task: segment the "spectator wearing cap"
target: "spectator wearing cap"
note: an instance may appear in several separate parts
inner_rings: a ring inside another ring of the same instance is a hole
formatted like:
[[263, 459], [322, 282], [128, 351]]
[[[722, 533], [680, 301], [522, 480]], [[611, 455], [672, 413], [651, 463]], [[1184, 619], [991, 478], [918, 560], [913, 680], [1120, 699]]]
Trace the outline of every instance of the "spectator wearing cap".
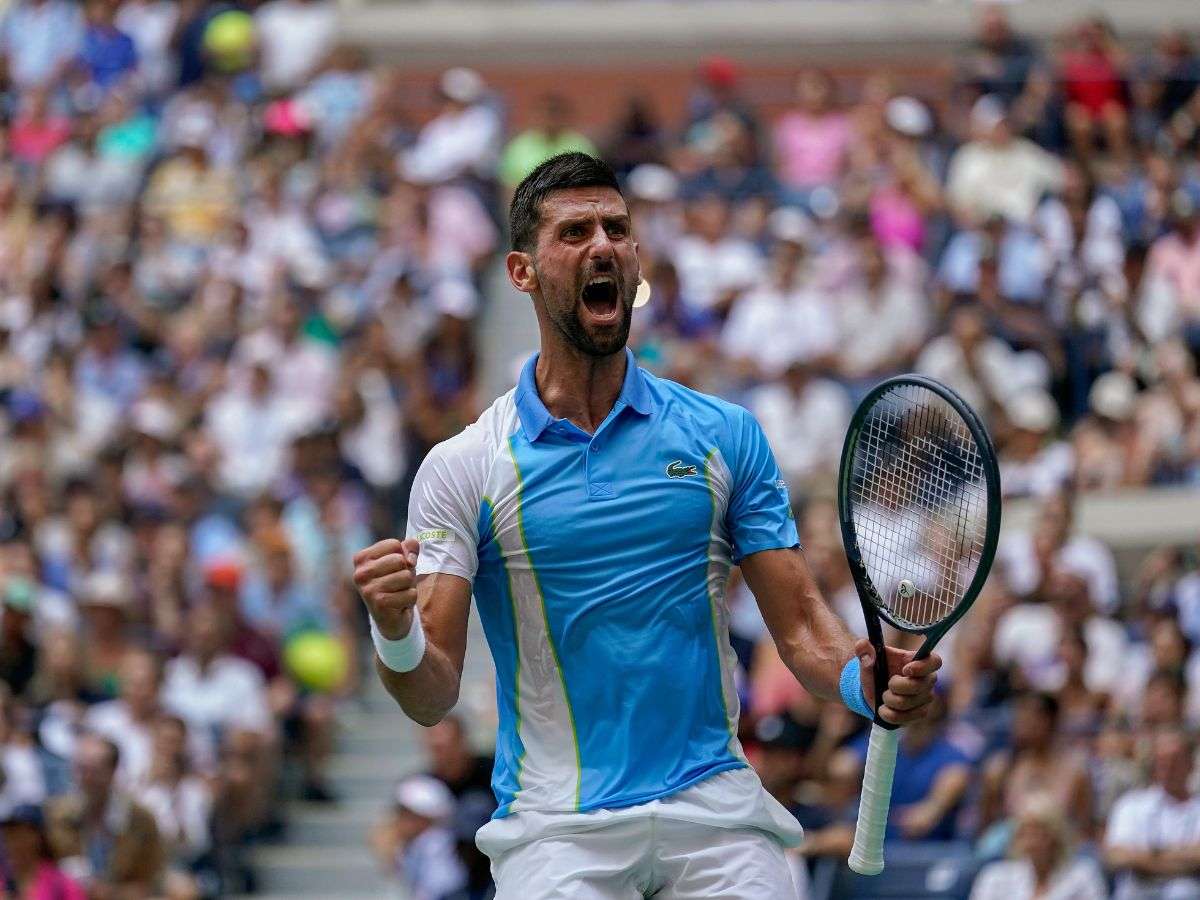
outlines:
[[685, 146], [692, 146], [707, 139], [711, 122], [721, 116], [733, 116], [745, 126], [754, 144], [754, 156], [758, 155], [759, 122], [757, 113], [743, 95], [743, 78], [741, 68], [737, 62], [729, 57], [717, 55], [704, 58], [698, 67], [693, 88], [689, 95], [687, 109], [687, 129], [683, 139]]
[[127, 655], [134, 648], [129, 631], [133, 604], [132, 585], [125, 577], [115, 572], [102, 570], [89, 574], [84, 581], [79, 599], [84, 628], [87, 638], [84, 668], [87, 687], [98, 696], [112, 698], [118, 696], [118, 672]]
[[[767, 224], [772, 239], [767, 273], [760, 281], [737, 298], [721, 329], [718, 345], [728, 364], [750, 384], [776, 379], [790, 362], [818, 362], [833, 354], [838, 339], [837, 322], [828, 304], [815, 292], [813, 267], [811, 257], [816, 230], [806, 216], [795, 209], [781, 209], [774, 212]], [[761, 339], [766, 333], [773, 336], [769, 343]]]
[[1016, 819], [1009, 860], [992, 862], [982, 870], [973, 885], [970, 900], [1098, 900], [1107, 898], [1108, 890], [1102, 873], [1093, 860], [1075, 856], [1075, 843], [1067, 812], [1052, 795], [1031, 795], [1023, 805]]
[[0, 884], [6, 891], [16, 891], [14, 896], [22, 900], [86, 900], [87, 895], [80, 885], [61, 870], [47, 838], [43, 810], [39, 805], [21, 804], [0, 815], [0, 837], [4, 850], [4, 857], [0, 864]]
[[[889, 837], [911, 840], [951, 840], [957, 835], [957, 816], [971, 781], [971, 762], [964, 752], [948, 739], [946, 732], [947, 707], [941, 697], [934, 699], [929, 715], [901, 731], [887, 832]], [[854, 740], [844, 752], [855, 754], [861, 767], [866, 755], [868, 735], [864, 733]]]
[[504, 149], [500, 161], [498, 174], [503, 185], [510, 192], [540, 163], [560, 153], [575, 151], [597, 156], [598, 151], [590, 139], [573, 127], [573, 109], [569, 100], [561, 94], [549, 93], [538, 99], [534, 124], [511, 139]]
[[1144, 421], [1145, 408], [1136, 383], [1128, 373], [1113, 370], [1102, 375], [1093, 383], [1088, 395], [1090, 413], [1077, 423], [1071, 436], [1076, 459], [1076, 484], [1079, 490], [1113, 489], [1124, 485], [1144, 485], [1150, 482], [1163, 453], [1162, 436], [1159, 429], [1146, 427], [1149, 423]]
[[631, 220], [638, 222], [639, 252], [656, 261], [666, 255], [682, 231], [682, 208], [679, 202], [680, 192], [679, 178], [671, 168], [655, 163], [643, 163], [630, 170], [626, 180], [627, 199]]
[[[1029, 692], [1016, 697], [1009, 736], [1012, 746], [995, 752], [983, 762], [979, 803], [980, 832], [988, 846], [1006, 848], [1010, 845], [1013, 826], [1024, 804], [1036, 795], [1049, 794], [1060, 808], [1070, 811], [1086, 834], [1092, 826], [1092, 797], [1083, 760], [1077, 751], [1062, 745], [1059, 728], [1060, 705], [1052, 694]], [[994, 826], [991, 835], [985, 832]]]
[[64, 867], [73, 874], [77, 872], [91, 897], [152, 896], [157, 889], [162, 872], [162, 847], [154, 816], [119, 787], [115, 779], [120, 753], [114, 743], [96, 735], [85, 734], [77, 742], [74, 757], [75, 790], [47, 802], [46, 815], [51, 846], [64, 861]]
[[1190, 787], [1194, 749], [1192, 741], [1180, 730], [1167, 730], [1153, 737], [1152, 784], [1129, 791], [1118, 800], [1109, 816], [1103, 844], [1105, 866], [1116, 875], [1115, 900], [1139, 900], [1151, 897], [1182, 898], [1200, 895], [1200, 801]]
[[436, 116], [421, 129], [414, 144], [401, 158], [400, 169], [405, 178], [424, 184], [443, 183], [464, 176], [485, 182], [493, 176], [500, 149], [501, 125], [498, 113], [486, 99], [486, 85], [481, 75], [472, 69], [459, 67], [444, 71], [437, 86], [441, 107]]
[[1069, 484], [1073, 476], [1074, 461], [1070, 446], [1054, 436], [1060, 420], [1058, 409], [1051, 396], [1043, 390], [1035, 388], [1018, 393], [1005, 401], [1003, 410], [1008, 429], [1000, 443], [1001, 486], [1005, 497], [1043, 497], [1059, 491]]
[[831, 299], [838, 312], [836, 372], [853, 386], [864, 389], [867, 382], [873, 384], [884, 377], [910, 368], [930, 330], [930, 308], [920, 285], [923, 264], [904, 248], [887, 248], [871, 230], [859, 227], [852, 232], [855, 263], [851, 276]]
[[1010, 129], [1004, 104], [998, 97], [988, 95], [979, 99], [971, 111], [972, 139], [959, 148], [951, 159], [947, 177], [947, 197], [955, 214], [965, 223], [980, 222], [993, 215], [999, 215], [1018, 223], [1029, 223], [1043, 194], [1058, 187], [1062, 179], [1062, 166], [1058, 159], [1026, 139], [1014, 136]]
[[456, 838], [447, 826], [455, 810], [454, 797], [443, 783], [431, 776], [415, 775], [404, 779], [397, 785], [392, 807], [371, 832], [370, 841], [377, 858], [386, 873], [396, 875], [414, 900], [435, 900], [464, 887], [467, 882], [467, 872], [456, 851]]
[[241, 611], [240, 593], [244, 575], [243, 565], [238, 560], [218, 558], [207, 564], [203, 571], [204, 588], [201, 602], [210, 602], [226, 623], [230, 633], [228, 645], [230, 654], [254, 665], [270, 685], [282, 673], [277, 642], [252, 625]]

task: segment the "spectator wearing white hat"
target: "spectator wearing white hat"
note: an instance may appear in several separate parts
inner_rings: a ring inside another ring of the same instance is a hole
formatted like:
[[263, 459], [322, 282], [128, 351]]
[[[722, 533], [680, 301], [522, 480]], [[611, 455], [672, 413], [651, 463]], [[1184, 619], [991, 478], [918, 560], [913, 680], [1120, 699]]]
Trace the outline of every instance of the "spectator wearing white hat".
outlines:
[[438, 93], [442, 103], [440, 112], [422, 128], [414, 144], [401, 158], [400, 171], [405, 178], [422, 183], [442, 183], [461, 176], [470, 176], [483, 180], [490, 179], [494, 174], [500, 149], [501, 123], [496, 109], [487, 102], [485, 82], [480, 74], [472, 69], [459, 67], [446, 70], [439, 80]]
[[86, 637], [84, 667], [85, 685], [97, 696], [114, 699], [119, 693], [119, 671], [127, 656], [134, 648], [129, 629], [134, 601], [133, 586], [126, 577], [115, 571], [100, 570], [89, 574], [83, 581], [78, 598]]
[[947, 178], [947, 196], [956, 215], [965, 223], [979, 222], [990, 216], [999, 215], [1019, 223], [1029, 223], [1044, 192], [1058, 188], [1062, 180], [1062, 165], [1058, 159], [1027, 139], [1014, 136], [1009, 128], [1007, 111], [1002, 100], [991, 95], [979, 98], [971, 112], [972, 139], [960, 147], [951, 160]]
[[679, 278], [682, 299], [686, 305], [700, 311], [724, 315], [741, 292], [758, 281], [763, 268], [762, 256], [752, 243], [730, 232], [730, 207], [719, 195], [710, 193], [693, 200], [687, 207], [687, 229], [673, 248], [672, 261]]
[[1000, 444], [999, 452], [1002, 490], [1006, 497], [1045, 496], [1069, 485], [1073, 476], [1074, 462], [1070, 445], [1054, 436], [1060, 421], [1059, 411], [1048, 392], [1034, 388], [1008, 398], [1003, 405], [1004, 418], [1009, 427]]
[[426, 775], [413, 775], [401, 780], [396, 789], [392, 807], [372, 830], [370, 837], [371, 846], [384, 871], [397, 877], [413, 900], [435, 900], [466, 886], [468, 873], [456, 852], [456, 838], [448, 826], [455, 809], [454, 797], [441, 781]]

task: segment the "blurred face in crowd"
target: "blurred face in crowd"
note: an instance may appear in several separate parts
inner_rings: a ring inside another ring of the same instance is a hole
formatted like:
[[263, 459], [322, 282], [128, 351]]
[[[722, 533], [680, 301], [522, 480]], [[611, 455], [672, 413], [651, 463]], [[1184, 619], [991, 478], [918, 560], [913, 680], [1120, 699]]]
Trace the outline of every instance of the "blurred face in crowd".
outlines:
[[711, 243], [717, 242], [724, 236], [729, 218], [729, 209], [726, 203], [717, 195], [709, 195], [694, 202], [689, 210], [689, 214], [693, 231], [705, 240]]
[[808, 113], [813, 114], [824, 112], [829, 108], [832, 97], [832, 83], [828, 75], [818, 70], [807, 70], [800, 75], [797, 81], [797, 98], [801, 107]]
[[1154, 744], [1153, 759], [1153, 781], [1174, 797], [1184, 798], [1190, 795], [1188, 786], [1193, 764], [1192, 750], [1185, 736], [1180, 732], [1168, 731], [1156, 737]]
[[1033, 695], [1022, 696], [1016, 703], [1012, 723], [1012, 743], [1017, 750], [1031, 749], [1039, 749], [1047, 747], [1053, 742], [1056, 728], [1055, 716], [1040, 697]]
[[1181, 670], [1186, 663], [1188, 652], [1186, 641], [1176, 621], [1164, 618], [1155, 625], [1151, 632], [1151, 648], [1155, 664], [1159, 668], [1168, 668]]
[[150, 714], [156, 708], [159, 684], [157, 662], [149, 652], [135, 651], [127, 655], [121, 666], [120, 673], [121, 697], [130, 708], [135, 718], [141, 719]]
[[1027, 860], [1032, 863], [1037, 872], [1044, 873], [1053, 870], [1063, 851], [1060, 836], [1045, 822], [1035, 816], [1026, 816], [1021, 819], [1014, 834], [1012, 848], [1014, 856]]
[[428, 761], [434, 774], [453, 776], [457, 774], [466, 766], [470, 766], [473, 756], [460, 720], [452, 717], [448, 717], [435, 725], [422, 732]]
[[1010, 30], [1006, 16], [1002, 11], [994, 7], [989, 7], [984, 11], [980, 24], [980, 43], [991, 50], [999, 50], [1004, 48], [1010, 37]]
[[189, 646], [193, 654], [202, 660], [210, 660], [219, 654], [222, 646], [223, 636], [217, 611], [209, 605], [198, 605], [191, 610], [188, 619]]
[[164, 716], [155, 723], [153, 734], [153, 753], [160, 766], [177, 775], [181, 774], [185, 771], [186, 749], [186, 728], [182, 722], [173, 716]]
[[74, 766], [76, 780], [79, 788], [91, 804], [103, 806], [110, 794], [116, 769], [116, 761], [112, 746], [106, 741], [93, 735], [85, 735], [79, 739], [76, 749]]
[[531, 255], [536, 281], [534, 296], [539, 296], [546, 316], [566, 343], [587, 357], [607, 357], [622, 350], [627, 342], [639, 277], [639, 263], [631, 223], [623, 198], [617, 191], [606, 187], [589, 187], [555, 191], [542, 200], [536, 244]]
[[1183, 687], [1178, 676], [1168, 671], [1160, 671], [1150, 678], [1145, 689], [1142, 700], [1141, 715], [1143, 727], [1175, 727], [1181, 723], [1183, 716]]
[[0, 844], [3, 848], [6, 856], [16, 870], [23, 871], [38, 861], [42, 840], [38, 830], [34, 825], [22, 822], [5, 823], [0, 829]]

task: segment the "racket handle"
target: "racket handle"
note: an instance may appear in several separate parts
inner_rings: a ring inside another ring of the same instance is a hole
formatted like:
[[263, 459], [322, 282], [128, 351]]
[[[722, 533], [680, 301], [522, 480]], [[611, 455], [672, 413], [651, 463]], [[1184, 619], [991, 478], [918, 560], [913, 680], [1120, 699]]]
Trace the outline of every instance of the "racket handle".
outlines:
[[889, 811], [899, 736], [899, 730], [889, 730], [876, 724], [872, 727], [865, 765], [859, 811], [853, 845], [848, 862], [850, 870], [862, 875], [878, 875], [884, 868], [883, 846]]

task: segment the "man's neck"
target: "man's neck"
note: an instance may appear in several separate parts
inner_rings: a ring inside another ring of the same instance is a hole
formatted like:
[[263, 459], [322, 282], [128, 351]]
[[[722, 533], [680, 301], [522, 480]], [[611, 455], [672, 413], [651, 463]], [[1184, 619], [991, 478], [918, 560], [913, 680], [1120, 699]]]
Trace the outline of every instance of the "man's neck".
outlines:
[[621, 391], [626, 371], [626, 355], [624, 350], [606, 357], [592, 357], [568, 347], [549, 345], [543, 340], [543, 348], [536, 363], [535, 380], [539, 396], [549, 412], [557, 419], [567, 419], [588, 433], [594, 433], [611, 411]]

